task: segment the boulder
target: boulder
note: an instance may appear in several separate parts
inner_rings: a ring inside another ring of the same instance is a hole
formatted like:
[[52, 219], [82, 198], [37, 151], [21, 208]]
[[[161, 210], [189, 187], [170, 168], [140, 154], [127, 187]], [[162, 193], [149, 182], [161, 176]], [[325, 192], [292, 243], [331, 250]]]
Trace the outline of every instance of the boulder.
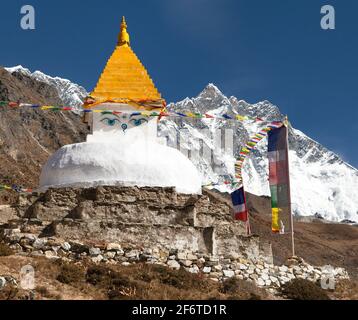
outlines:
[[167, 264], [171, 269], [178, 270], [180, 269], [180, 264], [175, 260], [169, 260], [167, 263]]
[[247, 265], [243, 264], [240, 263], [239, 265], [239, 269], [242, 270], [247, 270], [248, 269]]
[[182, 264], [183, 265], [186, 267], [189, 267], [194, 263], [190, 260], [183, 260], [185, 261], [180, 261]]
[[266, 281], [270, 279], [268, 274], [264, 273], [261, 275], [261, 278], [265, 281]]
[[203, 268], [203, 273], [206, 273], [207, 274], [211, 272], [211, 267], [207, 267], [209, 266]]
[[101, 250], [100, 249], [95, 247], [91, 247], [89, 250], [89, 253], [91, 257], [95, 257], [101, 254]]
[[281, 272], [287, 272], [288, 271], [288, 267], [286, 266], [281, 266], [277, 269]]
[[106, 250], [109, 251], [117, 251], [122, 249], [120, 244], [114, 243], [108, 243], [106, 247]]
[[177, 255], [177, 259], [180, 260], [186, 260], [187, 258], [187, 253], [185, 252], [178, 252]]
[[202, 257], [198, 259], [198, 263], [203, 264], [205, 264], [206, 261], [205, 258]]
[[100, 255], [95, 256], [91, 258], [92, 262], [97, 263], [98, 263], [102, 262], [104, 258], [103, 256], [99, 254]]
[[71, 250], [71, 246], [68, 242], [64, 242], [61, 246], [61, 248], [65, 251], [70, 251]]
[[190, 260], [197, 260], [198, 258], [195, 254], [189, 253], [187, 254], [187, 258], [185, 259]]
[[4, 277], [0, 277], [0, 290], [4, 288], [6, 284], [6, 279]]
[[137, 250], [131, 250], [125, 253], [125, 257], [128, 258], [135, 259], [139, 257], [139, 251]]
[[223, 275], [228, 278], [231, 278], [235, 276], [235, 272], [232, 270], [223, 270]]
[[111, 252], [107, 252], [105, 255], [107, 258], [112, 259], [115, 257], [116, 253], [117, 252], [109, 251]]
[[194, 266], [190, 267], [188, 271], [191, 273], [196, 274], [200, 272], [200, 270], [198, 266], [196, 265], [192, 265]]
[[265, 282], [262, 278], [258, 278], [256, 282], [257, 285], [260, 286], [260, 287], [265, 286]]
[[212, 268], [216, 271], [220, 271], [218, 272], [222, 271], [223, 267], [220, 265], [216, 265]]
[[47, 250], [49, 251], [45, 251], [45, 257], [49, 259], [57, 259], [59, 258], [53, 250]]

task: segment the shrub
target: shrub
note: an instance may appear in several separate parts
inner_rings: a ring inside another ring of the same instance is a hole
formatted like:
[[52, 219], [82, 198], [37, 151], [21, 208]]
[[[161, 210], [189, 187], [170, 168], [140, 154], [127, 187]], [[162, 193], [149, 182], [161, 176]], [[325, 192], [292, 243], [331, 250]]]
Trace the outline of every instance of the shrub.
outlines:
[[325, 290], [324, 290], [316, 284], [308, 280], [302, 279], [294, 279], [284, 284], [281, 288], [281, 292], [286, 298], [294, 300], [330, 300], [330, 299]]
[[116, 288], [108, 292], [108, 298], [111, 300], [130, 300], [135, 298], [137, 293], [137, 291], [136, 287], [119, 287], [121, 288]]
[[48, 289], [46, 288], [48, 287], [42, 286], [38, 287], [36, 287], [36, 292], [45, 297], [49, 296], [50, 294]]
[[13, 250], [6, 244], [0, 243], [0, 256], [9, 256], [13, 254]]
[[82, 268], [76, 265], [72, 264], [63, 264], [61, 267], [59, 275], [57, 276], [57, 280], [62, 283], [66, 284], [70, 284], [79, 282], [83, 280], [84, 278], [84, 272]]
[[86, 281], [91, 284], [104, 287], [108, 287], [109, 289], [128, 287], [131, 285], [131, 281], [126, 277], [115, 271], [107, 267], [101, 266], [93, 266], [88, 268], [86, 275]]
[[135, 298], [137, 291], [137, 283], [129, 278], [107, 267], [103, 266], [92, 266], [87, 269], [86, 277], [86, 281], [91, 284], [107, 291], [107, 295], [110, 300], [116, 300], [131, 299]]
[[112, 277], [112, 270], [106, 267], [100, 266], [92, 266], [87, 269], [86, 276], [86, 281], [91, 284], [97, 286], [106, 286], [110, 285]]
[[193, 289], [191, 288], [205, 289], [208, 283], [203, 281], [199, 274], [193, 274], [189, 272], [182, 268], [179, 270], [172, 270], [167, 267], [155, 265], [152, 268], [152, 272], [157, 275], [157, 277], [161, 283], [172, 286], [178, 289]]
[[38, 286], [40, 287], [36, 287], [35, 291], [39, 294], [41, 298], [44, 298], [54, 300], [60, 300], [62, 299], [61, 295], [60, 295], [56, 293], [51, 293], [47, 287], [43, 286]]
[[3, 300], [13, 300], [17, 299], [18, 292], [19, 290], [15, 287], [11, 285], [6, 285], [5, 287], [0, 290], [0, 301]]
[[243, 280], [236, 278], [230, 278], [225, 280], [222, 284], [220, 288], [220, 292], [224, 293], [229, 295], [229, 300], [260, 300], [267, 295], [266, 291], [257, 287], [253, 282]]

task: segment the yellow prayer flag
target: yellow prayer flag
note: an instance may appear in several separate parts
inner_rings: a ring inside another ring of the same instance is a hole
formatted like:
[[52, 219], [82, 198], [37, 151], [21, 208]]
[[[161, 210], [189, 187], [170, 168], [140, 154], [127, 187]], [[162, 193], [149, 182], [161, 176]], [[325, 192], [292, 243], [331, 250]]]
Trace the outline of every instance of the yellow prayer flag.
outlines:
[[279, 216], [279, 212], [282, 210], [278, 208], [272, 208], [272, 231], [276, 233], [280, 231]]
[[146, 117], [150, 117], [152, 113], [153, 112], [148, 111], [144, 111], [140, 113], [142, 114], [140, 115], [142, 115]]
[[246, 117], [245, 116], [237, 115], [236, 114], [236, 119], [240, 121], [244, 121]]

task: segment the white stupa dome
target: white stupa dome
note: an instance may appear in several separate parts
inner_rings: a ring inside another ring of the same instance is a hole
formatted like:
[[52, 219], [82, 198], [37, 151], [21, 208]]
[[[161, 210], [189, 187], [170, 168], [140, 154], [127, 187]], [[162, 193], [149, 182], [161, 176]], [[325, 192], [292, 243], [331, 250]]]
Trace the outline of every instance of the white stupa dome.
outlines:
[[52, 187], [89, 187], [103, 185], [169, 187], [175, 187], [178, 193], [201, 194], [201, 180], [197, 170], [190, 160], [177, 150], [153, 141], [131, 141], [124, 139], [114, 142], [108, 141], [86, 142], [64, 146], [54, 153], [43, 168], [40, 178], [40, 191]]

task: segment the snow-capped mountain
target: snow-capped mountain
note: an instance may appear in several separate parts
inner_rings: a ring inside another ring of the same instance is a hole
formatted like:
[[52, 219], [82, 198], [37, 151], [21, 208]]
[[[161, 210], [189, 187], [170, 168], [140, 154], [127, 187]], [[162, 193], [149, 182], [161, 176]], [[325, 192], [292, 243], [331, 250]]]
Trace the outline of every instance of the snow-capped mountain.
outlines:
[[12, 74], [17, 72], [25, 75], [37, 81], [43, 82], [52, 86], [57, 90], [59, 96], [65, 105], [67, 105], [80, 108], [83, 104], [83, 100], [88, 94], [86, 90], [82, 87], [78, 85], [73, 83], [69, 80], [58, 77], [52, 77], [45, 74], [39, 71], [31, 72], [30, 70], [19, 65], [14, 67], [8, 68], [4, 68]]
[[[337, 154], [330, 151], [297, 129], [290, 128], [290, 163], [292, 206], [294, 214], [305, 216], [319, 215], [328, 220], [336, 221], [349, 220], [358, 222], [358, 198], [356, 194], [358, 187], [358, 170], [343, 161]], [[244, 122], [212, 119], [165, 118], [160, 122], [159, 129], [160, 135], [167, 138], [168, 145], [178, 148], [178, 135], [182, 151], [191, 150], [188, 154], [202, 175], [203, 184], [217, 183], [221, 184], [214, 187], [221, 191], [231, 191], [230, 187], [222, 183], [234, 177], [234, 163], [240, 149], [250, 137], [261, 129], [266, 124], [249, 121]], [[220, 115], [226, 114], [231, 115], [237, 114], [263, 118], [269, 121], [284, 119], [278, 107], [267, 101], [250, 104], [235, 97], [227, 98], [214, 84], [210, 84], [195, 98], [187, 98], [182, 101], [170, 104], [167, 109], [174, 111], [187, 111]], [[267, 142], [265, 138], [245, 161], [243, 174], [245, 190], [254, 194], [269, 196], [267, 150]], [[21, 73], [37, 81], [46, 83], [56, 88], [59, 96], [66, 105], [81, 107], [83, 98], [89, 95], [84, 88], [68, 80], [57, 77], [51, 77], [39, 71], [33, 72], [20, 66], [5, 69], [11, 73]], [[220, 139], [213, 139], [218, 129], [226, 129], [229, 144], [220, 143]], [[233, 138], [230, 142], [231, 130], [233, 130]], [[208, 149], [212, 154], [207, 153]], [[205, 151], [203, 155], [203, 145]], [[224, 152], [221, 147], [225, 147]]]
[[[319, 215], [328, 220], [335, 221], [350, 220], [358, 222], [358, 198], [356, 192], [358, 188], [358, 171], [344, 161], [338, 156], [307, 136], [297, 129], [290, 128], [289, 134], [290, 150], [290, 165], [292, 204], [293, 212], [298, 215], [307, 216]], [[240, 148], [251, 136], [259, 131], [266, 124], [250, 121], [242, 122], [226, 120], [177, 118], [167, 119], [160, 122], [160, 135], [166, 136], [171, 146], [178, 147], [177, 138], [180, 132], [180, 149], [191, 149], [191, 158], [201, 173], [204, 184], [222, 182], [233, 176], [235, 159], [238, 155]], [[269, 121], [284, 119], [278, 107], [267, 101], [251, 104], [233, 97], [227, 98], [214, 84], [210, 84], [195, 98], [187, 98], [180, 102], [168, 105], [168, 109], [176, 112], [187, 111], [205, 113], [209, 113], [213, 115], [233, 115], [237, 114], [263, 118]], [[246, 191], [259, 195], [269, 196], [267, 148], [267, 139], [264, 139], [245, 161], [243, 176]], [[222, 153], [212, 140], [218, 129], [233, 129], [233, 153], [230, 148]], [[205, 145], [213, 151], [212, 159], [202, 156], [202, 145]], [[231, 191], [229, 186], [222, 185], [214, 187], [222, 191]]]

